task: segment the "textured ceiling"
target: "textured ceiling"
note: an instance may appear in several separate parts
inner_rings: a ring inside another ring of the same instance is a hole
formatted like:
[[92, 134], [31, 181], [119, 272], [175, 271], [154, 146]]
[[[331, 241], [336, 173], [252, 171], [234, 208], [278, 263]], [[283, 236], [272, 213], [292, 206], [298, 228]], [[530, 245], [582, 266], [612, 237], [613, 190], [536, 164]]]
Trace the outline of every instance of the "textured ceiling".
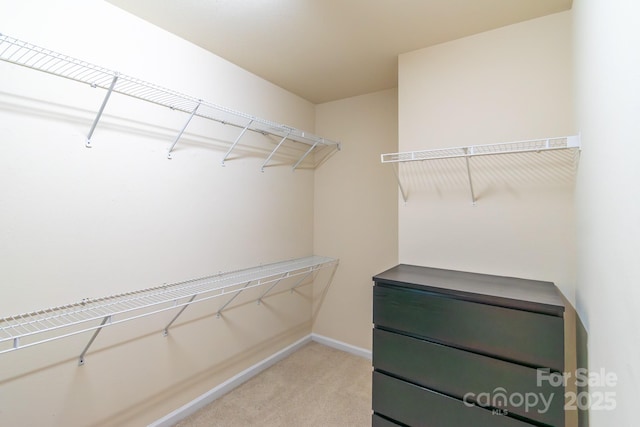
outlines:
[[397, 86], [397, 56], [403, 53], [534, 18], [571, 9], [572, 0], [106, 0], [117, 6], [214, 53], [243, 68], [314, 103], [320, 103], [390, 88]]

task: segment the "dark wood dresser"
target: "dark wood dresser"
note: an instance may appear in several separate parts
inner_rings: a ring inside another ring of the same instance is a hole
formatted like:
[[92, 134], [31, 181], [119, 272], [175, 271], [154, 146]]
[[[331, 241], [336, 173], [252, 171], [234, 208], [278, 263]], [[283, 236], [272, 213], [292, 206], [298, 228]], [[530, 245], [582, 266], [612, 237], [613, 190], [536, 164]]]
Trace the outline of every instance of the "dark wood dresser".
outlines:
[[407, 265], [399, 265], [373, 277], [373, 300], [373, 426], [486, 427], [564, 426], [564, 389], [560, 375], [564, 370], [564, 302], [554, 283]]

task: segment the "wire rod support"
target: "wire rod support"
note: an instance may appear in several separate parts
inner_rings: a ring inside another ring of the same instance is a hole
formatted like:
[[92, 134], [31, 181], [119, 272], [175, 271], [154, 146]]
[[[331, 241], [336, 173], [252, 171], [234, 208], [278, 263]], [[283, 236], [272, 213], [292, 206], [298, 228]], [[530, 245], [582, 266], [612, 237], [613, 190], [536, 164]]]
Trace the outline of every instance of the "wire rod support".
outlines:
[[296, 169], [300, 164], [315, 148], [319, 143], [321, 141], [316, 141], [301, 157], [294, 165], [292, 168], [293, 171], [297, 170]]
[[110, 96], [114, 89], [119, 76], [119, 72], [114, 72], [113, 78], [99, 110], [94, 120], [87, 136], [85, 147], [91, 148], [91, 140], [92, 136], [101, 117], [103, 113]]
[[194, 294], [188, 301], [187, 303], [183, 305], [181, 309], [179, 311], [165, 327], [163, 330], [163, 336], [168, 336], [168, 331], [169, 329], [177, 319], [186, 309], [196, 298], [198, 294]]
[[230, 154], [243, 136], [249, 128], [253, 122], [253, 119], [249, 121], [249, 122], [242, 130], [224, 156], [221, 163], [223, 167], [224, 165], [225, 167], [225, 162]]
[[290, 130], [281, 140], [267, 158], [264, 162], [261, 167], [261, 172], [264, 172], [264, 169], [267, 164], [271, 159], [276, 152], [285, 141], [288, 137], [290, 133]]
[[105, 325], [105, 324], [111, 320], [111, 316], [105, 316], [102, 321], [100, 325], [95, 331], [87, 344], [80, 355], [78, 365], [82, 367], [85, 363], [85, 356], [87, 352], [95, 340], [97, 336], [101, 331]]
[[[469, 185], [470, 189], [471, 199], [472, 206], [476, 206], [476, 199], [473, 186], [473, 182], [471, 173], [469, 155], [468, 155], [466, 156], [465, 157], [466, 167]], [[470, 154], [467, 152], [471, 151], [471, 154], [473, 154], [473, 150], [469, 148], [464, 148], [466, 154]]]
[[308, 277], [317, 271], [318, 269], [314, 267], [310, 267], [308, 272], [293, 285], [290, 289], [290, 293], [293, 293], [294, 289], [295, 289], [303, 284], [303, 283], [306, 279]]
[[399, 169], [399, 165], [395, 164], [393, 166], [393, 171], [397, 181], [400, 192], [404, 202], [407, 203], [408, 196], [402, 184], [400, 177]]
[[168, 159], [172, 159], [172, 154], [171, 154], [174, 148], [186, 129], [188, 125], [196, 113], [201, 104], [201, 100], [200, 99], [198, 103], [191, 113], [189, 117], [177, 136], [176, 137], [168, 151], [167, 156]]
[[284, 279], [288, 277], [289, 277], [289, 272], [286, 272], [280, 277], [258, 298], [257, 303], [259, 306], [262, 302], [262, 299], [279, 283]]
[[[253, 281], [249, 281], [241, 288], [231, 292], [235, 292], [233, 296], [224, 304], [219, 308], [216, 314], [216, 318], [220, 318], [222, 312], [233, 300], [239, 296], [242, 291], [246, 289], [251, 283]], [[260, 284], [260, 280], [258, 280], [258, 285]]]

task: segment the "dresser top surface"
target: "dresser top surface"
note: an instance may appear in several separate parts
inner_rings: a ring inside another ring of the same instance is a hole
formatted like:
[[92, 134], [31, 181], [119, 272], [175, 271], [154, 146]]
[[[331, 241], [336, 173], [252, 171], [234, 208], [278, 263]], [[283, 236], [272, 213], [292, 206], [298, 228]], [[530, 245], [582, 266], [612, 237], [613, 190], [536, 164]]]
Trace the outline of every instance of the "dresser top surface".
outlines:
[[565, 307], [564, 302], [557, 287], [551, 282], [540, 281], [451, 270], [403, 264], [400, 264], [373, 277], [374, 282], [398, 285], [437, 293], [478, 302], [512, 308], [545, 313], [562, 317]]

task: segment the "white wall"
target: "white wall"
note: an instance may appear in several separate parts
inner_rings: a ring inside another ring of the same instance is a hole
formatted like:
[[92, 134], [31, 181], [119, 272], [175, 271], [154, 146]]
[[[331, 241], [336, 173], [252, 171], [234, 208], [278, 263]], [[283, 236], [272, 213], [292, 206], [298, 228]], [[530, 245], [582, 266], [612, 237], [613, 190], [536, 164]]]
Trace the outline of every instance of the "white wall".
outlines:
[[[513, 157], [470, 159], [477, 205], [472, 207], [465, 160], [401, 165], [400, 173], [408, 195], [408, 202], [399, 201], [399, 260], [404, 263], [554, 281], [570, 301], [574, 299], [575, 273], [575, 248], [573, 195], [575, 162], [573, 156], [537, 154]], [[575, 134], [573, 115], [572, 78], [571, 13], [563, 12], [401, 55], [399, 59], [399, 151], [407, 151], [515, 141]]]
[[[224, 169], [220, 164], [223, 154], [240, 130], [194, 118], [175, 150], [173, 160], [166, 159], [166, 151], [188, 116], [113, 94], [88, 149], [83, 141], [106, 92], [2, 62], [0, 66], [0, 175], [2, 203], [0, 207], [0, 317], [227, 271], [313, 254], [313, 171], [280, 166], [259, 170], [265, 154], [256, 144], [270, 149], [274, 143], [257, 134], [247, 135]], [[154, 317], [104, 330], [91, 348], [85, 367], [78, 368], [76, 360], [90, 336], [83, 336], [0, 355], [0, 425], [141, 425], [163, 416], [241, 370], [311, 332], [311, 304], [305, 292], [275, 296], [269, 304], [243, 306], [220, 319], [208, 316], [219, 304], [189, 308], [167, 339], [159, 334], [171, 315]], [[314, 105], [100, 0], [68, 0], [53, 2], [33, 1], [1, 2], [0, 31], [7, 34], [147, 81], [267, 119], [313, 131], [316, 124]], [[278, 158], [276, 165], [290, 159]]]
[[339, 138], [343, 143], [343, 149], [316, 171], [314, 194], [314, 251], [319, 254], [330, 254], [340, 259], [340, 265], [314, 324], [314, 332], [366, 349], [371, 349], [372, 333], [372, 276], [397, 264], [397, 186], [391, 169], [380, 163], [380, 153], [397, 150], [397, 90], [387, 90], [317, 105], [317, 132], [330, 137]]
[[[312, 253], [312, 173], [304, 170], [292, 175], [289, 168], [271, 168], [260, 174], [261, 158], [229, 161], [224, 169], [219, 166], [224, 150], [240, 130], [194, 119], [169, 162], [164, 154], [188, 116], [114, 94], [94, 135], [92, 150], [80, 149], [105, 92], [3, 63], [3, 132], [7, 133], [2, 172], [13, 185], [3, 187], [6, 199], [3, 246], [4, 276], [15, 289], [36, 286], [60, 303], [110, 292], [208, 274]], [[307, 129], [314, 128], [314, 106], [182, 40], [102, 2], [69, 1], [66, 6], [28, 1], [4, 5], [2, 28], [4, 33], [182, 92], [259, 116]], [[28, 303], [3, 300], [2, 312], [37, 308], [39, 291], [26, 296]], [[86, 282], [102, 292], [88, 292]], [[255, 135], [248, 135], [244, 142], [260, 139]], [[62, 291], [51, 284], [66, 283]]]
[[592, 408], [589, 415], [591, 426], [637, 426], [636, 398], [640, 393], [640, 341], [637, 334], [640, 329], [639, 302], [640, 266], [638, 262], [640, 251], [640, 203], [637, 197], [637, 186], [640, 181], [640, 169], [637, 164], [640, 153], [638, 138], [640, 131], [640, 59], [637, 47], [640, 43], [640, 30], [636, 22], [640, 13], [640, 3], [629, 1], [575, 0], [573, 9], [574, 21], [577, 122], [584, 145], [577, 186], [578, 252], [577, 309], [588, 331], [588, 358], [590, 371], [599, 375], [602, 371], [617, 376], [617, 385], [610, 387], [590, 387], [595, 402], [606, 393], [615, 393], [615, 411], [607, 410], [609, 403]]

